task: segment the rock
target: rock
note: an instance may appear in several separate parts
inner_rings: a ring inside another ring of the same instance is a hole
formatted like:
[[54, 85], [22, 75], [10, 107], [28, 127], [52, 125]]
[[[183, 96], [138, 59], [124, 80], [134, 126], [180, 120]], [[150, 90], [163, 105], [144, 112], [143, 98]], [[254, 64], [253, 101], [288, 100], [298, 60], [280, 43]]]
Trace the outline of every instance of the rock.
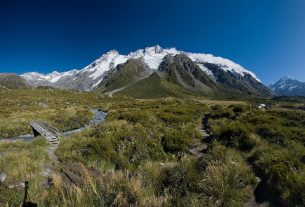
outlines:
[[20, 191], [24, 189], [25, 187], [25, 183], [23, 182], [19, 183], [13, 183], [8, 185], [8, 188], [11, 189], [15, 189]]
[[52, 170], [47, 168], [48, 169], [44, 169], [41, 174], [45, 177], [48, 177], [52, 175], [53, 173], [53, 171]]
[[42, 183], [42, 187], [46, 189], [49, 189], [53, 187], [54, 185], [54, 181], [52, 177], [48, 177], [47, 180], [46, 180]]
[[48, 105], [44, 103], [40, 102], [38, 103], [39, 107], [44, 108], [48, 108]]
[[6, 181], [7, 176], [8, 175], [4, 172], [1, 172], [0, 175], [0, 183], [4, 183], [5, 179]]
[[88, 176], [96, 178], [101, 176], [101, 173], [97, 170], [91, 167], [86, 167], [80, 164], [74, 163], [64, 163], [63, 162], [61, 172], [62, 170], [62, 179], [68, 181], [67, 183], [66, 181], [66, 185], [69, 183], [78, 186], [80, 186], [84, 184], [88, 178]]

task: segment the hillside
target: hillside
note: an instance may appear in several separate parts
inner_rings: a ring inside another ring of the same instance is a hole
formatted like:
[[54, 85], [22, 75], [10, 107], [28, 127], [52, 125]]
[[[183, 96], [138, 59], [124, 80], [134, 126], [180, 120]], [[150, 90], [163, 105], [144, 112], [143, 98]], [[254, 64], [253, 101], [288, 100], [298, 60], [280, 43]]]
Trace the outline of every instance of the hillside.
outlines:
[[29, 87], [29, 86], [23, 78], [15, 74], [8, 74], [0, 73], [0, 88], [16, 89], [21, 88], [25, 88]]
[[131, 59], [126, 62], [127, 63], [121, 64], [120, 64], [106, 73], [104, 78], [98, 87], [100, 91], [101, 90], [107, 92], [124, 87], [125, 87], [134, 83], [149, 76], [153, 71], [149, 69], [149, 68], [142, 59]]
[[116, 93], [116, 94], [121, 95], [128, 95], [134, 98], [159, 98], [171, 96], [172, 97], [181, 97], [186, 96], [192, 94], [190, 92], [185, 90], [181, 87], [166, 80], [162, 78], [155, 72], [147, 78], [139, 81], [133, 85], [129, 86], [122, 90]]
[[219, 88], [216, 82], [209, 77], [205, 72], [201, 70], [199, 66], [194, 63], [189, 57], [184, 54], [178, 54], [174, 56], [170, 55], [165, 56], [162, 63], [160, 65], [158, 70], [166, 73], [166, 79], [187, 89], [195, 91], [200, 91], [208, 93], [211, 93]]

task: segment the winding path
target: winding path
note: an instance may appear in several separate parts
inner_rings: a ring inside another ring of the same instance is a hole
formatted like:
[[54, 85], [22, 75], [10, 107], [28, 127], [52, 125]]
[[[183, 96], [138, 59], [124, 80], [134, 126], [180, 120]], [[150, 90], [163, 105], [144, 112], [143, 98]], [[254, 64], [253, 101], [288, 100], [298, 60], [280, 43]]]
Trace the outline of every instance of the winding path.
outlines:
[[208, 122], [208, 118], [205, 116], [202, 120], [199, 126], [198, 125], [198, 129], [202, 137], [202, 139], [203, 143], [196, 147], [189, 150], [190, 153], [194, 155], [198, 158], [202, 157], [204, 155], [203, 151], [205, 151], [208, 147], [206, 140], [210, 135], [206, 130]]
[[[108, 114], [104, 112], [97, 109], [91, 109], [91, 111], [93, 114], [94, 115], [93, 118], [87, 126], [77, 129], [61, 133], [60, 136], [69, 136], [73, 134], [73, 133], [80, 132], [87, 128], [97, 125], [105, 121], [105, 119], [107, 115]], [[48, 164], [44, 169], [43, 171], [43, 175], [46, 177], [51, 177], [55, 170], [54, 167], [54, 163], [58, 161], [58, 159], [55, 153], [57, 148], [58, 148], [59, 142], [51, 143], [50, 144], [48, 147], [48, 153], [49, 157], [52, 162], [52, 164]]]

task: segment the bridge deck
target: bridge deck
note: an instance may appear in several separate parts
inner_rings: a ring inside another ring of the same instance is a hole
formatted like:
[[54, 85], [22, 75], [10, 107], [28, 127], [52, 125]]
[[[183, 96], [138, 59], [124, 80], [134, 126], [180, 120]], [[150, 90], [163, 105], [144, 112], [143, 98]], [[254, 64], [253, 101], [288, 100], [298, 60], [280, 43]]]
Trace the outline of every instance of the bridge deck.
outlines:
[[55, 128], [52, 127], [45, 123], [41, 121], [30, 121], [30, 125], [32, 128], [35, 135], [35, 132], [41, 135], [45, 138], [46, 138], [49, 143], [53, 145], [59, 144], [59, 141], [60, 131]]

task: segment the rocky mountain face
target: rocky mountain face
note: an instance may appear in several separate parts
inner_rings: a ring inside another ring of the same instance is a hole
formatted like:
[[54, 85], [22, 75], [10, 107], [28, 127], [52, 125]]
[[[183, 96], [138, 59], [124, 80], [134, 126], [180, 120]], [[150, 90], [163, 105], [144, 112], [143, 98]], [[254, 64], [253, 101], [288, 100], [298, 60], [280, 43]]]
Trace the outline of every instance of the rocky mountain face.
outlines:
[[241, 66], [227, 59], [208, 54], [194, 53], [179, 51], [174, 48], [164, 49], [159, 46], [156, 46], [138, 50], [127, 55], [122, 55], [114, 50], [110, 51], [83, 69], [64, 72], [55, 72], [45, 75], [37, 73], [27, 73], [22, 75], [31, 86], [51, 86], [57, 88], [61, 88], [88, 91], [98, 89], [106, 92], [129, 86], [140, 80], [144, 79], [156, 71], [160, 77], [180, 86], [187, 90], [201, 92], [208, 94], [223, 91], [234, 91], [256, 95], [269, 96], [273, 94], [260, 81], [253, 73], [245, 69]]
[[15, 74], [8, 74], [0, 73], [0, 88], [16, 89], [21, 88], [25, 88], [29, 87], [29, 86], [25, 80], [21, 77]]
[[301, 82], [295, 79], [293, 79], [287, 76], [285, 76], [275, 83], [270, 85], [269, 87], [274, 93], [278, 95], [291, 96], [305, 96], [305, 82]]
[[216, 82], [222, 85], [224, 89], [225, 88], [227, 89], [229, 88], [237, 92], [245, 93], [250, 94], [266, 96], [273, 96], [273, 94], [268, 88], [249, 73], [239, 73], [233, 70], [225, 70], [220, 66], [216, 64], [206, 63], [202, 64], [211, 72]]
[[163, 61], [160, 65], [158, 71], [165, 73], [165, 78], [170, 81], [174, 83], [178, 84], [187, 89], [198, 91], [202, 90], [205, 91], [212, 91], [218, 88], [217, 83], [204, 71], [185, 54], [178, 54], [174, 56], [169, 54], [164, 57]]
[[[221, 97], [228, 96], [234, 96], [251, 95], [268, 97], [273, 95], [272, 92], [250, 74], [244, 73], [241, 74], [230, 70], [223, 70], [220, 65], [206, 63], [196, 64], [191, 58], [185, 54], [167, 54], [161, 62], [157, 70], [149, 70], [142, 59], [132, 59], [131, 65], [128, 60], [127, 63], [119, 65], [108, 73], [107, 74], [110, 78], [105, 77], [100, 86], [105, 92], [108, 91], [118, 90], [131, 85], [140, 80], [144, 79], [154, 71], [156, 75], [149, 77], [148, 80], [142, 81], [134, 87], [128, 87], [128, 89], [122, 91], [123, 94], [127, 94], [135, 97], [139, 96], [135, 94], [131, 94], [131, 92], [136, 92], [139, 94], [144, 94], [139, 90], [144, 90], [156, 98], [157, 94], [151, 94], [153, 91], [159, 93], [155, 90], [151, 90], [152, 86], [159, 87], [161, 91], [165, 91], [169, 92], [172, 89], [179, 90], [172, 85], [174, 84], [180, 87], [179, 91], [184, 94], [185, 90], [203, 95], [208, 95]], [[141, 89], [136, 89], [141, 85]], [[159, 80], [163, 79], [167, 81]], [[173, 91], [169, 93], [173, 94]]]

